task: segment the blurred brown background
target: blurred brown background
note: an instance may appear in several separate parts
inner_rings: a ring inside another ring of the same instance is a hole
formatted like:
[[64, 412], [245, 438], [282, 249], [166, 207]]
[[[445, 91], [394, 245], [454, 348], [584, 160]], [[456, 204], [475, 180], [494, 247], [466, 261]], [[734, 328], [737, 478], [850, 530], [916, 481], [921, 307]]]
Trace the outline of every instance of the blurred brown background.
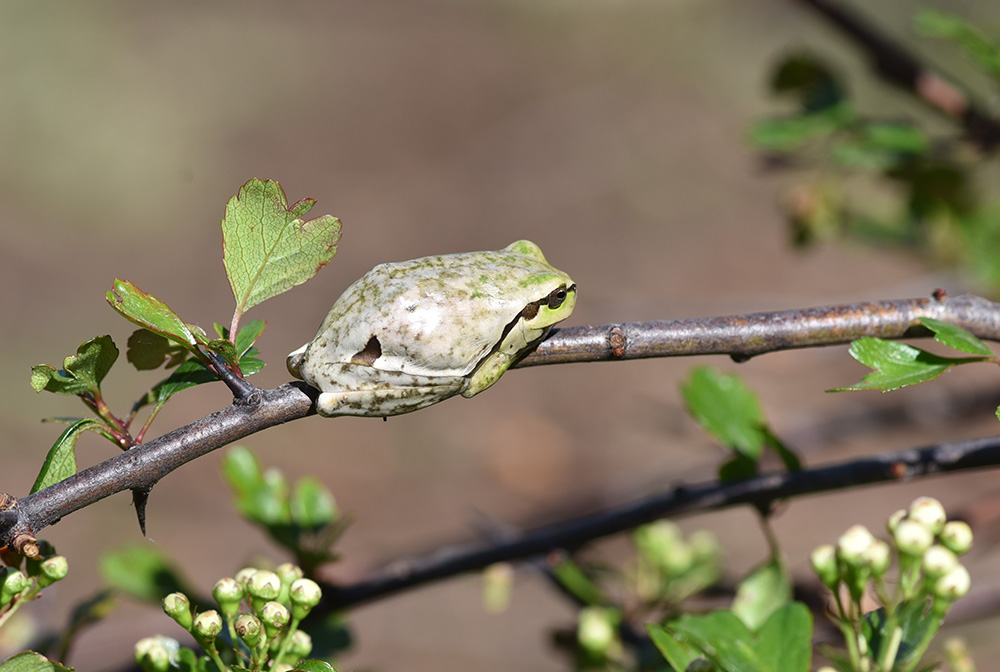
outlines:
[[[861, 103], [886, 115], [912, 111], [904, 95], [874, 88], [855, 52], [817, 18], [790, 1], [378, 1], [294, 3], [7, 2], [0, 5], [0, 306], [3, 316], [2, 490], [24, 495], [59, 428], [37, 420], [81, 413], [77, 400], [33, 393], [27, 383], [31, 364], [59, 362], [92, 336], [109, 332], [122, 349], [132, 328], [109, 309], [102, 296], [116, 277], [127, 278], [203, 327], [229, 320], [233, 301], [222, 269], [219, 222], [227, 199], [252, 175], [280, 180], [290, 200], [317, 197], [315, 214], [334, 213], [345, 225], [339, 255], [315, 280], [248, 313], [270, 325], [259, 344], [269, 365], [254, 381], [268, 387], [285, 383], [284, 354], [308, 340], [342, 288], [376, 263], [437, 253], [496, 248], [530, 237], [579, 284], [579, 301], [571, 325], [747, 312], [963, 290], [959, 279], [935, 274], [906, 257], [841, 246], [794, 254], [776, 205], [787, 182], [767, 176], [743, 139], [749, 121], [779, 108], [765, 94], [769, 66], [788, 49], [808, 43], [850, 73]], [[344, 560], [327, 570], [330, 580], [349, 581], [391, 559], [474, 538], [480, 516], [525, 528], [625, 501], [678, 482], [710, 479], [723, 454], [685, 417], [676, 387], [696, 359], [535, 368], [511, 373], [489, 393], [388, 421], [312, 418], [254, 436], [245, 444], [293, 478], [315, 472], [356, 521], [339, 546]], [[710, 363], [742, 373], [759, 391], [775, 428], [812, 463], [997, 431], [988, 403], [966, 417], [949, 403], [949, 392], [990, 387], [987, 372], [962, 371], [935, 385], [891, 394], [826, 395], [822, 390], [862, 376], [843, 348], [765, 356], [742, 366], [718, 358]], [[490, 615], [481, 607], [479, 578], [463, 577], [361, 608], [352, 615], [355, 645], [343, 669], [529, 671], [567, 669], [547, 641], [549, 629], [570, 624], [573, 611], [536, 574], [521, 571], [508, 612]], [[149, 539], [141, 539], [128, 496], [121, 494], [73, 515], [44, 534], [70, 559], [72, 576], [27, 612], [48, 626], [63, 623], [73, 602], [96, 588], [100, 553], [127, 544], [156, 544], [169, 551], [204, 592], [258, 554], [285, 560], [233, 512], [213, 455], [181, 468], [153, 490], [148, 513]], [[805, 577], [808, 551], [858, 521], [880, 530], [886, 516], [919, 494], [935, 494], [956, 512], [994, 488], [995, 475], [984, 473], [796, 500], [775, 523], [794, 570]], [[82, 637], [71, 663], [84, 670], [119, 667], [140, 636], [181, 631], [158, 611], [127, 605]], [[764, 557], [766, 547], [750, 512], [739, 510], [684, 520], [685, 528], [709, 527], [722, 533], [733, 577]], [[968, 71], [951, 49], [912, 36], [913, 0], [858, 4], [893, 35], [963, 75]], [[215, 384], [176, 397], [154, 424], [154, 436], [229, 403], [225, 389]], [[157, 378], [128, 368], [123, 359], [104, 384], [109, 401], [122, 413]], [[933, 4], [997, 27], [998, 9], [969, 0]], [[998, 581], [988, 543], [970, 560], [976, 589]], [[77, 447], [81, 465], [111, 456], [111, 445], [86, 435]], [[879, 405], [902, 410], [896, 426], [859, 419]], [[626, 544], [617, 538], [592, 550], [620, 558]], [[978, 646], [990, 639], [988, 622], [966, 632]]]

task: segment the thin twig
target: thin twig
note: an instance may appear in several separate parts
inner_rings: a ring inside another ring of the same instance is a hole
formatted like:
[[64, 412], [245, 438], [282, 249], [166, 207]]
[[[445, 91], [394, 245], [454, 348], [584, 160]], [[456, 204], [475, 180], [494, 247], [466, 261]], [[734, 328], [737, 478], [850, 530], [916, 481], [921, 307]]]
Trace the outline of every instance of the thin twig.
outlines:
[[[1000, 341], [1000, 305], [972, 296], [941, 298], [889, 301], [726, 317], [564, 328], [553, 332], [520, 366], [573, 362], [599, 361], [689, 355], [726, 354], [740, 361], [766, 352], [845, 343], [864, 335], [891, 338], [929, 335], [916, 321], [921, 317], [933, 317], [962, 326], [981, 338]], [[317, 391], [299, 382], [268, 390], [258, 390], [250, 398], [120, 454], [49, 487], [15, 501], [0, 512], [0, 547], [12, 544], [19, 551], [33, 543], [35, 534], [72, 512], [122, 490], [145, 492], [167, 474], [189, 461], [263, 429], [311, 414]]]
[[959, 120], [969, 137], [985, 152], [994, 151], [1000, 144], [1000, 120], [984, 111], [969, 94], [947, 78], [921, 62], [914, 54], [878, 30], [875, 26], [847, 8], [837, 0], [794, 0], [799, 4], [807, 6], [817, 12], [866, 51], [876, 72], [887, 81], [901, 88], [939, 111]]
[[574, 550], [589, 542], [662, 518], [745, 505], [766, 507], [779, 500], [871, 484], [905, 480], [950, 472], [1000, 466], [1000, 436], [974, 439], [940, 444], [917, 450], [910, 449], [797, 472], [766, 475], [742, 481], [722, 484], [712, 482], [678, 487], [668, 492], [516, 535], [508, 535], [500, 542], [474, 543], [441, 549], [428, 556], [394, 562], [363, 580], [348, 586], [324, 586], [324, 608], [335, 612], [403, 590], [467, 572], [480, 570], [495, 563], [524, 560], [563, 549]]

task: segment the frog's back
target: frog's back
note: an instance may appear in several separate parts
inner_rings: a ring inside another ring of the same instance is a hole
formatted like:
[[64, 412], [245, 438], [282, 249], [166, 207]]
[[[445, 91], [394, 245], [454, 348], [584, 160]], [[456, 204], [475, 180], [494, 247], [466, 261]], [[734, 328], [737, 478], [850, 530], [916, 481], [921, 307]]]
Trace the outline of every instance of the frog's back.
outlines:
[[349, 287], [332, 308], [320, 331], [328, 348], [334, 348], [340, 361], [369, 364], [383, 370], [400, 371], [417, 375], [464, 376], [471, 372], [482, 358], [491, 351], [505, 327], [516, 319], [527, 304], [524, 292], [511, 292], [512, 287], [529, 289], [541, 277], [550, 277], [557, 272], [543, 260], [502, 250], [426, 257], [409, 261], [378, 265]]

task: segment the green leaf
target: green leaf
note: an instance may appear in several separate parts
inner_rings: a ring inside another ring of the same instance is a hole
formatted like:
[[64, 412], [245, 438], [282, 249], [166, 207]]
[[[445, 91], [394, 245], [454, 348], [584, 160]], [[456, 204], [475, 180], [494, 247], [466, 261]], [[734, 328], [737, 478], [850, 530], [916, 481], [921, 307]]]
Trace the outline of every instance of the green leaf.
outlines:
[[862, 129], [862, 135], [865, 141], [883, 150], [907, 154], [924, 154], [930, 149], [930, 141], [926, 134], [919, 128], [910, 123], [902, 122], [871, 122], [864, 125]]
[[107, 553], [101, 558], [100, 569], [106, 583], [136, 599], [152, 603], [158, 603], [167, 595], [173, 592], [182, 592], [189, 596], [193, 602], [197, 601], [192, 590], [184, 579], [163, 554], [150, 545], [133, 545], [125, 549]]
[[768, 667], [781, 672], [809, 672], [811, 664], [812, 615], [803, 603], [794, 602], [785, 605], [776, 610], [757, 633], [757, 652]]
[[762, 449], [766, 442], [765, 421], [758, 399], [738, 376], [723, 373], [713, 367], [700, 367], [693, 370], [687, 381], [682, 384], [681, 392], [690, 414], [706, 431], [713, 435], [725, 445], [746, 457], [755, 460], [759, 459]]
[[120, 279], [116, 279], [112, 290], [105, 295], [109, 305], [126, 318], [143, 328], [177, 342], [194, 351], [199, 343], [205, 343], [204, 333], [181, 320], [179, 316], [164, 303], [155, 297], [144, 292], [131, 282]]
[[755, 122], [750, 129], [749, 138], [758, 148], [773, 151], [790, 151], [809, 141], [837, 130], [842, 124], [841, 115], [834, 111], [823, 111], [799, 116], [765, 119]]
[[114, 441], [109, 428], [97, 418], [85, 418], [77, 421], [65, 430], [56, 441], [48, 453], [46, 458], [31, 491], [33, 493], [59, 482], [75, 474], [77, 470], [75, 447], [80, 434], [87, 430], [95, 431]]
[[291, 672], [336, 672], [335, 668], [325, 661], [313, 659], [304, 659], [297, 663]]
[[[896, 623], [901, 629], [902, 635], [896, 660], [898, 669], [902, 669], [902, 665], [923, 654], [920, 645], [929, 629], [938, 627], [939, 623], [928, 617], [929, 598], [907, 601], [897, 605], [895, 613]], [[868, 642], [869, 650], [879, 652], [892, 635], [892, 625], [884, 608], [880, 608], [865, 614], [861, 624], [861, 633]]]
[[719, 610], [703, 615], [686, 615], [671, 621], [665, 625], [667, 632], [701, 650], [705, 657], [720, 666], [728, 672], [786, 672], [776, 670], [765, 664], [756, 651], [754, 637], [742, 621], [730, 611]]
[[691, 663], [704, 657], [700, 651], [685, 641], [683, 635], [676, 637], [660, 626], [653, 624], [647, 624], [647, 630], [653, 643], [657, 647], [674, 670], [686, 670]]
[[158, 334], [141, 327], [132, 333], [127, 342], [126, 359], [138, 370], [153, 370], [165, 364], [168, 369], [180, 364], [188, 355], [188, 349]]
[[915, 19], [916, 27], [923, 35], [947, 39], [963, 49], [967, 57], [983, 70], [994, 77], [1000, 76], [1000, 49], [979, 29], [964, 19], [949, 13], [925, 8], [918, 12]]
[[133, 407], [134, 411], [152, 403], [157, 407], [161, 406], [174, 395], [186, 389], [202, 384], [218, 380], [218, 376], [204, 366], [200, 360], [192, 357], [186, 360], [167, 377], [147, 392]]
[[232, 342], [227, 339], [213, 339], [208, 344], [208, 349], [216, 353], [226, 361], [232, 363], [238, 360], [236, 348]]
[[229, 201], [222, 222], [224, 254], [224, 263], [237, 306], [237, 317], [250, 308], [309, 279], [335, 256], [341, 225], [337, 218], [327, 215], [305, 221], [301, 219], [314, 205], [315, 199], [304, 199], [288, 207], [284, 191], [278, 182], [254, 178], [245, 183]]
[[875, 389], [890, 391], [930, 380], [938, 376], [953, 365], [980, 360], [969, 358], [949, 358], [941, 357], [902, 343], [871, 337], [865, 337], [852, 342], [849, 352], [853, 358], [874, 370], [855, 385], [831, 390], [836, 391]]
[[39, 365], [32, 367], [31, 386], [37, 392], [44, 390], [60, 394], [74, 395], [87, 394], [94, 396], [100, 396], [100, 384], [118, 357], [119, 352], [110, 336], [105, 335], [94, 338], [80, 345], [76, 355], [65, 358], [62, 369], [57, 370], [49, 365]]
[[852, 140], [843, 140], [835, 143], [830, 150], [831, 157], [836, 163], [851, 168], [883, 171], [893, 167], [901, 160], [896, 153], [887, 151], [871, 144]]
[[25, 651], [12, 657], [0, 664], [0, 672], [72, 672], [75, 668], [66, 667], [59, 663], [49, 659], [36, 652], [30, 651]]
[[792, 595], [792, 586], [784, 566], [775, 558], [753, 570], [740, 584], [731, 609], [753, 632], [759, 630], [763, 625], [778, 609], [791, 601]]
[[241, 514], [253, 521], [266, 526], [287, 525], [291, 520], [288, 491], [288, 483], [283, 474], [276, 470], [262, 471], [255, 455], [245, 448], [236, 447], [226, 452], [222, 465], [223, 476], [234, 493], [236, 506]]
[[296, 482], [289, 504], [292, 521], [298, 527], [309, 530], [316, 530], [334, 521], [339, 515], [332, 493], [321, 483], [317, 479], [310, 477], [305, 477]]
[[985, 357], [992, 357], [994, 353], [987, 344], [971, 333], [960, 327], [937, 319], [924, 317], [918, 321], [933, 332], [935, 340], [947, 346], [960, 351], [972, 354], [981, 355]]
[[572, 595], [587, 605], [598, 605], [607, 604], [607, 599], [603, 592], [597, 585], [573, 559], [568, 557], [560, 560], [551, 566], [552, 573], [560, 585]]
[[799, 51], [784, 58], [775, 70], [771, 84], [772, 90], [778, 94], [797, 98], [803, 110], [810, 112], [835, 108], [841, 108], [847, 119], [853, 117], [849, 102], [846, 98], [846, 90], [839, 77], [828, 64], [811, 52]]
[[243, 325], [239, 330], [236, 336], [235, 343], [237, 352], [241, 358], [248, 354], [249, 351], [266, 328], [266, 322], [263, 320], [253, 320]]

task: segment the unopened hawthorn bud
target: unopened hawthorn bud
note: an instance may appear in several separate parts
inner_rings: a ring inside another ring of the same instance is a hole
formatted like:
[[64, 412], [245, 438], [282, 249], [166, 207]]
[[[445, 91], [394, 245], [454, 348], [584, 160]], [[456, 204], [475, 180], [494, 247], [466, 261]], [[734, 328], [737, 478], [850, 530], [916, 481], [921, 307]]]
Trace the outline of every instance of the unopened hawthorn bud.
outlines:
[[219, 605], [222, 612], [228, 619], [234, 618], [238, 610], [244, 594], [243, 586], [234, 578], [226, 577], [217, 581], [214, 586], [212, 593], [214, 598]]
[[223, 625], [222, 619], [219, 613], [214, 610], [208, 610], [197, 615], [194, 619], [193, 626], [191, 631], [196, 637], [203, 641], [211, 641], [221, 632]]
[[43, 588], [64, 578], [68, 573], [68, 560], [63, 556], [53, 556], [44, 560], [40, 565], [40, 572], [38, 576], [38, 580], [39, 586]]
[[292, 635], [287, 653], [289, 658], [296, 660], [308, 657], [312, 650], [312, 641], [310, 636], [305, 632], [301, 630], [296, 630]]
[[247, 591], [251, 596], [260, 600], [266, 601], [275, 599], [279, 594], [281, 587], [281, 583], [280, 579], [276, 573], [266, 570], [257, 570], [250, 579], [247, 585]]
[[900, 553], [912, 556], [921, 556], [933, 544], [934, 536], [931, 530], [923, 523], [908, 519], [901, 522], [897, 527], [894, 533], [895, 544]]
[[190, 631], [193, 623], [193, 619], [190, 602], [188, 597], [182, 593], [176, 592], [168, 595], [164, 598], [162, 604], [164, 612], [179, 624], [184, 629]]
[[837, 555], [840, 560], [851, 566], [859, 566], [865, 564], [864, 554], [875, 541], [874, 536], [862, 525], [854, 525], [845, 532], [838, 540]]
[[952, 571], [959, 563], [958, 559], [955, 553], [942, 545], [933, 545], [923, 554], [922, 561], [922, 567], [926, 576], [931, 579], [936, 579]]
[[888, 569], [891, 563], [891, 549], [888, 543], [881, 540], [877, 540], [864, 552], [863, 556], [867, 565], [871, 570], [873, 576], [880, 577], [884, 575]]
[[134, 646], [134, 659], [141, 668], [147, 672], [166, 672], [170, 669], [171, 657], [179, 648], [179, 643], [175, 640], [160, 635], [139, 640]]
[[[3, 576], [0, 585], [0, 606], [4, 606], [10, 603], [14, 597], [30, 585], [30, 581], [21, 570], [10, 568], [5, 568], [7, 572]], [[0, 567], [0, 572], [5, 571]]]
[[257, 646], [261, 639], [262, 624], [258, 618], [251, 614], [241, 614], [235, 619], [234, 626], [237, 634], [243, 642], [252, 648]]
[[269, 638], [275, 637], [290, 620], [290, 611], [283, 605], [275, 601], [271, 601], [264, 604], [260, 612], [260, 617]]
[[945, 524], [946, 520], [946, 514], [944, 508], [937, 499], [930, 497], [919, 497], [911, 503], [908, 512], [908, 519], [923, 523], [929, 528], [933, 535], [939, 533]]
[[940, 534], [941, 543], [958, 555], [963, 555], [971, 549], [973, 541], [973, 534], [970, 526], [965, 521], [950, 521], [945, 524]]
[[840, 579], [837, 562], [836, 551], [832, 545], [827, 544], [818, 547], [813, 551], [810, 557], [811, 564], [822, 584], [828, 588], [833, 589], [838, 583]]
[[299, 578], [292, 583], [290, 587], [289, 596], [292, 606], [292, 614], [297, 619], [302, 619], [308, 614], [310, 610], [318, 604], [321, 598], [322, 594], [320, 587], [316, 582], [306, 578]]
[[934, 585], [933, 591], [936, 597], [944, 601], [949, 603], [962, 597], [968, 593], [971, 585], [971, 578], [969, 572], [963, 565], [959, 564], [946, 574], [937, 579]]

